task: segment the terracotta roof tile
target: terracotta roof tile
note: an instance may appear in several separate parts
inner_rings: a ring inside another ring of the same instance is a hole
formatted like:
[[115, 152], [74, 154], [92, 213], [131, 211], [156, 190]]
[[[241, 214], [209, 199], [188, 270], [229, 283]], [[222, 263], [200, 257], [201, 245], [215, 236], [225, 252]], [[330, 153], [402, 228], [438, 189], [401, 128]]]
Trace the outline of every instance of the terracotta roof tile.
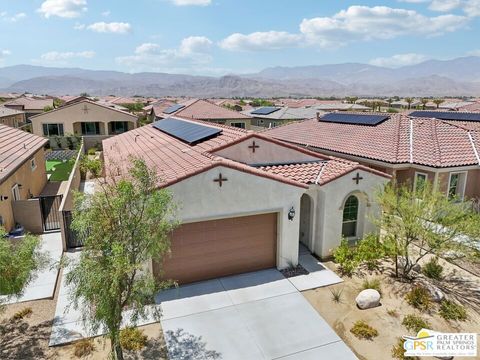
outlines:
[[197, 100], [191, 100], [185, 103], [181, 103], [186, 106], [185, 107], [176, 112], [175, 116], [187, 119], [208, 120], [215, 120], [238, 119], [250, 119], [251, 117], [235, 111], [226, 108], [215, 104], [206, 100], [199, 99]]

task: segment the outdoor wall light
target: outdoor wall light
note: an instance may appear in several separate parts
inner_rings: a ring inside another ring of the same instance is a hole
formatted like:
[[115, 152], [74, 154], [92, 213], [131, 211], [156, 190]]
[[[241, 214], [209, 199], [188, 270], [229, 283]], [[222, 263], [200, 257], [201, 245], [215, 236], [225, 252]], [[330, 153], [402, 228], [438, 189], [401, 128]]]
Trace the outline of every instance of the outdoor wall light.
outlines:
[[8, 196], [6, 196], [0, 195], [0, 201], [3, 201], [8, 200]]
[[289, 211], [288, 214], [288, 220], [293, 221], [293, 220], [295, 216], [295, 210], [293, 206], [292, 206]]

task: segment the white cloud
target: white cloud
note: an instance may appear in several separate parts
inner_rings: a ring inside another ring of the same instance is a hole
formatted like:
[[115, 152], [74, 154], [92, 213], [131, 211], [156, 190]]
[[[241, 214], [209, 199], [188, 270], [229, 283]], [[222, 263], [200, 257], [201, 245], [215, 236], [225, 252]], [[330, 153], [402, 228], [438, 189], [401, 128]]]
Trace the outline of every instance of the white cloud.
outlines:
[[52, 51], [42, 54], [40, 57], [41, 60], [47, 62], [63, 62], [70, 59], [79, 58], [89, 59], [94, 57], [96, 52], [92, 51], [72, 52], [64, 52]]
[[177, 6], [207, 6], [211, 4], [211, 0], [171, 0], [172, 3]]
[[6, 12], [1, 12], [0, 15], [0, 19], [4, 20], [5, 21], [14, 23], [22, 19], [26, 18], [27, 15], [26, 14], [22, 12], [14, 14], [15, 15], [10, 15]]
[[104, 17], [106, 17], [110, 16], [111, 12], [110, 10], [105, 10], [107, 11], [104, 11], [100, 14]]
[[52, 16], [56, 16], [64, 18], [74, 18], [80, 16], [82, 12], [87, 11], [87, 0], [45, 0], [37, 11], [44, 15], [45, 18], [48, 18]]
[[466, 16], [471, 17], [476, 17], [480, 16], [480, 0], [398, 0], [403, 2], [418, 3], [422, 3], [426, 2], [430, 3], [428, 7], [431, 11], [446, 12], [450, 12], [454, 10], [462, 10]]
[[187, 68], [193, 65], [197, 65], [208, 64], [212, 59], [210, 53], [213, 43], [211, 40], [203, 36], [192, 36], [184, 39], [177, 48], [169, 49], [163, 49], [160, 45], [153, 43], [145, 43], [138, 46], [135, 50], [133, 55], [127, 56], [117, 57], [116, 61], [121, 64], [136, 70], [149, 70], [162, 71], [168, 69], [171, 71], [174, 68]]
[[480, 56], [480, 49], [476, 49], [478, 50], [474, 50], [467, 52], [467, 55], [472, 56]]
[[429, 9], [434, 10], [432, 11], [448, 12], [453, 10], [457, 8], [462, 5], [462, 1], [460, 0], [433, 0], [429, 6]]
[[291, 34], [287, 32], [279, 31], [270, 31], [266, 32], [255, 32], [247, 35], [236, 33], [229, 36], [220, 42], [220, 46], [226, 50], [235, 51], [254, 51], [282, 49], [283, 48], [296, 46], [298, 42], [302, 40], [302, 36], [299, 34]]
[[0, 49], [0, 59], [3, 59], [8, 56], [11, 55], [11, 51], [6, 49]]
[[112, 22], [108, 23], [104, 22], [99, 22], [86, 26], [81, 27], [81, 25], [76, 27], [77, 29], [81, 29], [85, 28], [92, 31], [100, 33], [106, 33], [125, 34], [131, 32], [131, 26], [129, 23], [121, 22]]
[[392, 68], [410, 65], [414, 65], [422, 62], [427, 60], [429, 58], [423, 54], [409, 53], [404, 54], [397, 54], [390, 57], [381, 57], [373, 59], [368, 63], [373, 65], [387, 67], [392, 67]]

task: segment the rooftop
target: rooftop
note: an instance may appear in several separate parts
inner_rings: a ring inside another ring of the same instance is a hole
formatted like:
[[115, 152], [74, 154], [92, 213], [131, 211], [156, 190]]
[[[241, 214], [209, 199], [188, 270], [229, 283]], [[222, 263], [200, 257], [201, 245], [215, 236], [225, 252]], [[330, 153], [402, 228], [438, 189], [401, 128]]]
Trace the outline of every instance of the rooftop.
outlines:
[[168, 116], [172, 115], [186, 119], [209, 120], [217, 120], [240, 119], [249, 119], [250, 116], [226, 108], [222, 106], [218, 105], [206, 100], [200, 99], [192, 99], [178, 104], [184, 106], [173, 113], [167, 114]]

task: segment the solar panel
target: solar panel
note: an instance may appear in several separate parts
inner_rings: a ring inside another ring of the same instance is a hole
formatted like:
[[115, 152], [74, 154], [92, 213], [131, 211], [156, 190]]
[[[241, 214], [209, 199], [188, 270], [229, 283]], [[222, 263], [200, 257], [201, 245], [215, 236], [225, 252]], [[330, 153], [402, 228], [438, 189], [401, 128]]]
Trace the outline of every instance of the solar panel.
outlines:
[[177, 104], [169, 107], [164, 110], [163, 113], [167, 114], [171, 114], [185, 107], [185, 105]]
[[414, 111], [408, 116], [417, 117], [422, 117], [435, 118], [443, 120], [471, 121], [480, 121], [480, 113], [475, 113], [453, 112], [449, 112], [427, 111]]
[[188, 121], [184, 121], [172, 118], [168, 118], [166, 119], [160, 120], [153, 123], [153, 127], [165, 133], [189, 144], [197, 143], [211, 138], [216, 136], [223, 131], [220, 129], [202, 125], [194, 123]]
[[258, 115], [268, 115], [277, 111], [281, 109], [280, 108], [274, 107], [261, 107], [263, 108], [259, 108], [251, 112], [251, 114]]
[[387, 115], [372, 115], [368, 114], [364, 115], [358, 114], [333, 113], [329, 113], [320, 118], [320, 121], [347, 124], [362, 125], [375, 126], [388, 119], [390, 117]]

